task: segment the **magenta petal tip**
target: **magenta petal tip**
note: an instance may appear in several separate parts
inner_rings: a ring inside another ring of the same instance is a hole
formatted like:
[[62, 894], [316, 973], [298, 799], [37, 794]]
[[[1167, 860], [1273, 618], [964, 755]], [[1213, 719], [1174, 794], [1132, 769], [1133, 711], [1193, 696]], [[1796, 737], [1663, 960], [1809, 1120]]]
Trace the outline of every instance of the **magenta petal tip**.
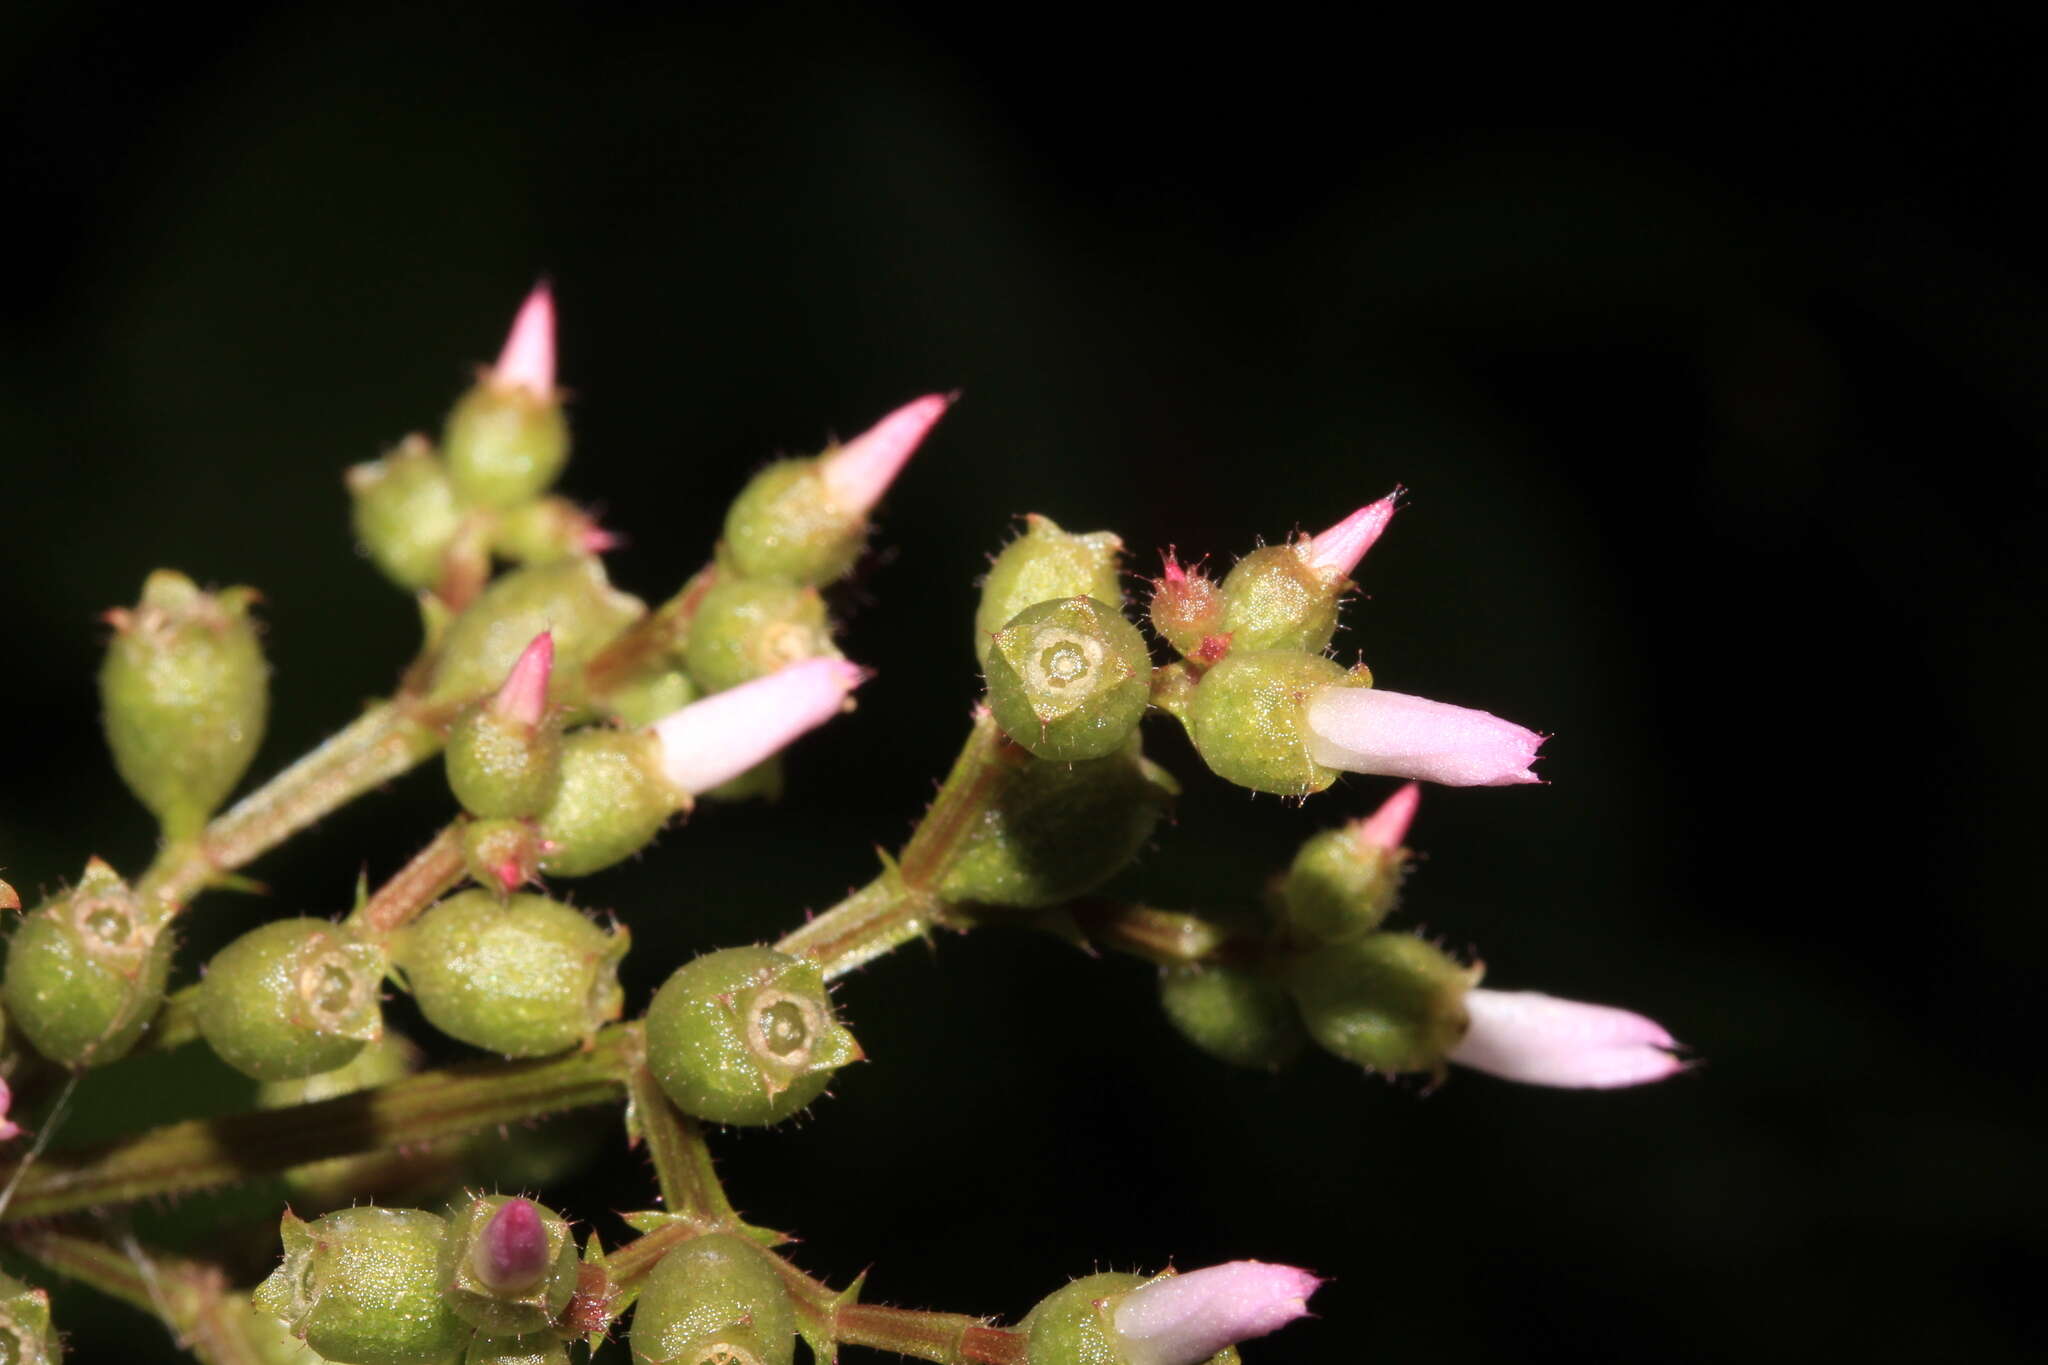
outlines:
[[532, 290], [518, 312], [491, 376], [498, 386], [523, 388], [542, 398], [553, 396], [556, 364], [556, 324], [554, 303], [549, 285], [543, 281]]
[[661, 743], [661, 770], [673, 787], [689, 795], [701, 794], [745, 772], [841, 711], [850, 692], [870, 676], [866, 670], [841, 658], [807, 659], [688, 705], [654, 723], [652, 730]]
[[1537, 992], [1505, 992], [1473, 988], [1464, 1001], [1471, 1020], [1470, 1031], [1449, 1056], [1453, 1062], [1521, 1083], [1570, 1088], [1618, 1088], [1659, 1081], [1686, 1069], [1687, 1063], [1673, 1053], [1678, 1046], [1667, 1030], [1649, 1018], [1620, 1008], [1558, 998]]
[[551, 631], [541, 631], [523, 650], [490, 704], [492, 712], [502, 719], [530, 727], [538, 725], [546, 712], [548, 690], [554, 659], [554, 644]]
[[1397, 509], [1401, 490], [1397, 490], [1357, 510], [1332, 527], [1309, 540], [1301, 550], [1304, 562], [1324, 578], [1333, 581], [1348, 578], [1357, 565], [1385, 531]]
[[1125, 1294], [1113, 1310], [1112, 1325], [1128, 1365], [1198, 1365], [1228, 1346], [1268, 1334], [1308, 1314], [1306, 1300], [1322, 1282], [1318, 1276], [1297, 1267], [1254, 1261], [1238, 1261], [1154, 1280]]
[[552, 1260], [546, 1227], [535, 1204], [524, 1198], [512, 1198], [490, 1217], [476, 1236], [471, 1259], [476, 1276], [488, 1288], [502, 1292], [515, 1292], [533, 1285], [549, 1268]]
[[954, 402], [954, 395], [933, 395], [921, 397], [885, 416], [870, 429], [826, 454], [820, 472], [834, 501], [843, 509], [864, 515], [877, 504], [929, 432]]

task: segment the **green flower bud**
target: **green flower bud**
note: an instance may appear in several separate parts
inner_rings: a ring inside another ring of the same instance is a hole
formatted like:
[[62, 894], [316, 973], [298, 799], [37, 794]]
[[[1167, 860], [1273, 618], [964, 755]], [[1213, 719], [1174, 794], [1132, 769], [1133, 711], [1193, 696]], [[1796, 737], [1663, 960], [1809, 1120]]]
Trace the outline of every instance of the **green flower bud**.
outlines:
[[1308, 752], [1306, 706], [1319, 688], [1353, 681], [1341, 666], [1317, 654], [1283, 650], [1260, 653], [1235, 650], [1203, 675], [1187, 712], [1187, 729], [1198, 753], [1217, 776], [1253, 790], [1300, 797], [1328, 788], [1339, 774], [1315, 762]]
[[137, 608], [111, 610], [105, 618], [116, 628], [99, 679], [106, 736], [122, 779], [162, 824], [167, 840], [194, 836], [244, 774], [262, 738], [267, 714], [267, 669], [248, 610], [258, 595], [247, 587], [206, 594], [182, 574], [161, 569], [148, 576]]
[[797, 1333], [795, 1311], [783, 1281], [763, 1250], [737, 1233], [715, 1233], [689, 1240], [664, 1256], [648, 1276], [636, 1305], [630, 1334], [634, 1361], [655, 1365], [791, 1365]]
[[[390, 1149], [361, 1155], [337, 1157], [293, 1168], [283, 1176], [295, 1206], [323, 1211], [347, 1207], [373, 1197], [417, 1197], [448, 1186], [462, 1150], [453, 1144], [438, 1144], [420, 1149]], [[258, 1087], [256, 1103], [261, 1108], [285, 1108], [379, 1087], [418, 1072], [425, 1062], [417, 1045], [387, 1027], [380, 1038], [365, 1045], [350, 1062], [340, 1068], [292, 1080], [266, 1082]]]
[[566, 1343], [549, 1330], [514, 1336], [489, 1336], [479, 1333], [473, 1340], [463, 1359], [463, 1365], [568, 1365], [569, 1357]]
[[0, 1361], [8, 1365], [56, 1365], [63, 1357], [62, 1344], [52, 1324], [47, 1292], [27, 1285], [4, 1273], [0, 1273]]
[[623, 927], [609, 933], [572, 908], [538, 895], [514, 895], [502, 904], [487, 891], [471, 890], [455, 894], [431, 908], [403, 933], [394, 953], [426, 1018], [438, 1029], [462, 1041], [511, 1057], [544, 1056], [588, 1041], [602, 1025], [620, 1017], [624, 1003], [616, 972], [631, 939]]
[[606, 711], [619, 725], [632, 728], [643, 727], [699, 699], [702, 693], [690, 676], [680, 670], [656, 671], [609, 689], [602, 699]]
[[441, 1257], [441, 1278], [449, 1306], [488, 1336], [503, 1337], [542, 1332], [551, 1326], [567, 1306], [577, 1284], [579, 1259], [575, 1242], [566, 1222], [555, 1212], [522, 1197], [488, 1196], [474, 1198], [452, 1216]]
[[294, 1335], [325, 1359], [357, 1365], [442, 1365], [460, 1352], [474, 1330], [448, 1306], [442, 1294], [438, 1267], [447, 1229], [442, 1218], [422, 1211], [360, 1207], [334, 1212], [308, 1223], [286, 1210], [281, 1225], [284, 1262], [253, 1293], [256, 1308], [286, 1321]]
[[687, 648], [687, 664], [693, 680], [706, 692], [722, 691], [807, 658], [836, 654], [822, 597], [816, 589], [773, 580], [724, 577], [705, 593], [691, 627]]
[[173, 939], [164, 926], [147, 917], [123, 880], [106, 863], [93, 859], [76, 887], [26, 917], [10, 943], [4, 981], [4, 996], [9, 1017], [40, 1053], [54, 1061], [73, 1067], [103, 1065], [127, 1053], [162, 1003]]
[[685, 802], [658, 774], [659, 742], [651, 732], [591, 728], [569, 734], [562, 750], [559, 784], [553, 799], [535, 821], [544, 841], [541, 868], [549, 874], [580, 877], [613, 865], [644, 849]]
[[415, 592], [433, 587], [442, 576], [444, 557], [460, 531], [464, 515], [452, 485], [428, 441], [415, 435], [380, 460], [351, 467], [345, 479], [353, 502], [353, 523], [358, 544], [385, 576], [401, 587]]
[[1218, 661], [1231, 645], [1224, 621], [1225, 603], [1217, 587], [1199, 568], [1184, 569], [1169, 549], [1165, 557], [1163, 576], [1155, 582], [1149, 613], [1154, 630], [1178, 652], [1205, 665]]
[[850, 516], [830, 499], [816, 459], [793, 459], [774, 462], [755, 476], [732, 502], [724, 525], [723, 557], [739, 577], [777, 579], [800, 584], [825, 584], [844, 576], [855, 563], [864, 544], [867, 525], [864, 514]]
[[1151, 664], [1142, 635], [1113, 607], [1092, 597], [1071, 597], [1028, 606], [995, 634], [986, 662], [989, 705], [995, 720], [1013, 740], [1043, 759], [1063, 761], [1098, 758], [1119, 748], [1136, 727], [1149, 702]]
[[1206, 965], [1162, 970], [1159, 983], [1161, 1003], [1173, 1026], [1200, 1049], [1232, 1065], [1276, 1071], [1298, 1055], [1308, 1038], [1292, 999], [1283, 985], [1251, 971], [1233, 966]]
[[1169, 774], [1143, 757], [1134, 734], [1121, 751], [1103, 757], [1068, 763], [1031, 758], [1011, 749], [986, 813], [965, 836], [937, 891], [942, 899], [1026, 908], [1049, 906], [1092, 890], [1137, 857], [1178, 788]]
[[1356, 937], [1376, 929], [1395, 906], [1408, 859], [1405, 848], [1383, 846], [1362, 840], [1356, 824], [1317, 833], [1301, 846], [1281, 885], [1281, 904], [1285, 920], [1299, 938], [1311, 941]]
[[537, 814], [552, 799], [558, 782], [562, 739], [559, 727], [548, 717], [534, 725], [507, 715], [488, 701], [466, 709], [451, 726], [444, 758], [451, 791], [467, 811], [484, 818], [518, 818]]
[[496, 690], [536, 635], [551, 630], [554, 644], [553, 698], [576, 697], [581, 685], [581, 665], [646, 612], [641, 600], [610, 587], [601, 561], [593, 557], [522, 569], [500, 576], [448, 626], [431, 680], [429, 700], [442, 703], [480, 699]]
[[615, 545], [614, 537], [600, 528], [591, 515], [566, 498], [548, 497], [530, 501], [501, 513], [492, 530], [491, 549], [502, 558], [525, 565], [546, 565], [563, 559], [597, 554]]
[[1118, 573], [1122, 541], [1109, 531], [1069, 535], [1048, 517], [1027, 515], [1025, 532], [1005, 546], [994, 561], [984, 581], [974, 623], [976, 658], [986, 666], [995, 634], [1026, 608], [1048, 600], [1085, 596], [1114, 605], [1123, 602]]
[[1074, 1280], [1040, 1301], [1019, 1325], [1027, 1337], [1026, 1358], [1028, 1365], [1127, 1365], [1128, 1359], [1112, 1327], [1109, 1300], [1146, 1282], [1147, 1276], [1107, 1271]]
[[200, 986], [196, 1011], [201, 1034], [220, 1058], [238, 1071], [260, 1080], [279, 1081], [314, 1075], [344, 1066], [383, 1031], [379, 992], [385, 972], [384, 954], [343, 927], [310, 917], [268, 923], [245, 934], [214, 955]]
[[665, 1093], [685, 1113], [715, 1122], [752, 1126], [771, 1124], [796, 1113], [822, 1094], [834, 1071], [862, 1056], [851, 1034], [836, 1021], [817, 964], [756, 946], [721, 950], [699, 957], [676, 971], [657, 993], [645, 1019], [650, 1067]]
[[1275, 545], [1255, 550], [1239, 561], [1225, 578], [1221, 590], [1225, 602], [1224, 628], [1235, 651], [1296, 650], [1318, 654], [1329, 646], [1338, 622], [1338, 600], [1345, 581], [1341, 574], [1334, 579], [1315, 570], [1294, 545]]
[[1293, 964], [1288, 981], [1312, 1038], [1327, 1051], [1377, 1072], [1440, 1072], [1450, 1051], [1462, 1040], [1470, 1025], [1463, 999], [1481, 975], [1478, 968], [1465, 968], [1429, 942], [1410, 934], [1378, 933], [1359, 939], [1322, 945]]
[[525, 386], [496, 383], [488, 373], [458, 401], [449, 416], [442, 443], [453, 487], [464, 502], [494, 509], [511, 508], [544, 492], [557, 479], [569, 455], [569, 430], [558, 393], [540, 394]]

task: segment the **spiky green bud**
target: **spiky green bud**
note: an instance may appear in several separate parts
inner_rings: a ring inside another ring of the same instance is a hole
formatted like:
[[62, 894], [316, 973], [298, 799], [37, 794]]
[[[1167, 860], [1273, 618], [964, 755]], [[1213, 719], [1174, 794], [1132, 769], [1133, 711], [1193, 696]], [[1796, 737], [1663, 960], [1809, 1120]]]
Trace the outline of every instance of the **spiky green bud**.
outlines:
[[1113, 606], [1086, 596], [1042, 602], [1023, 610], [995, 634], [986, 663], [989, 706], [996, 721], [1013, 740], [1043, 759], [1065, 761], [1098, 758], [1121, 747], [1143, 716], [1149, 700], [1150, 661], [1142, 636]]
[[648, 1276], [635, 1308], [630, 1342], [634, 1359], [651, 1365], [791, 1365], [796, 1341], [796, 1313], [784, 1283], [762, 1249], [735, 1233], [715, 1233], [690, 1240], [664, 1256]]
[[773, 580], [723, 577], [705, 594], [693, 621], [687, 647], [687, 663], [692, 680], [705, 692], [720, 692], [804, 659], [835, 654], [824, 602], [817, 589]]
[[1346, 580], [1316, 571], [1294, 544], [1261, 547], [1240, 559], [1223, 581], [1224, 631], [1230, 635], [1232, 651], [1296, 650], [1317, 653], [1328, 647], [1338, 625], [1338, 601]]
[[499, 384], [486, 374], [451, 410], [442, 443], [450, 479], [462, 502], [495, 509], [511, 508], [544, 492], [559, 475], [569, 455], [570, 435], [559, 393], [542, 394], [520, 385]]
[[385, 576], [401, 587], [415, 592], [433, 587], [442, 575], [445, 554], [461, 530], [464, 514], [449, 478], [428, 441], [415, 435], [380, 460], [351, 467], [345, 478], [353, 504], [353, 526], [359, 546]]
[[619, 1017], [624, 1003], [616, 972], [631, 940], [623, 926], [609, 933], [571, 907], [538, 895], [515, 895], [502, 902], [486, 891], [468, 890], [449, 897], [428, 910], [400, 936], [394, 955], [429, 1023], [454, 1038], [510, 1057], [545, 1056], [588, 1041], [602, 1025]]
[[1083, 596], [1116, 606], [1123, 601], [1118, 574], [1123, 541], [1111, 532], [1068, 534], [1047, 516], [1027, 515], [1025, 531], [1001, 550], [985, 578], [974, 622], [976, 658], [986, 666], [995, 634], [1027, 607], [1050, 600]]
[[570, 733], [563, 746], [558, 784], [553, 799], [534, 821], [544, 841], [541, 868], [551, 875], [581, 876], [612, 866], [645, 848], [684, 801], [659, 774], [660, 742], [649, 732], [591, 728]]
[[581, 687], [581, 665], [646, 612], [641, 600], [610, 587], [601, 561], [593, 556], [516, 570], [500, 577], [447, 626], [430, 684], [429, 699], [441, 703], [477, 700], [496, 690], [530, 642], [543, 631], [552, 631], [555, 661], [549, 695], [557, 699], [577, 697]]
[[93, 859], [76, 887], [25, 917], [10, 943], [3, 986], [8, 1017], [46, 1058], [73, 1067], [103, 1065], [127, 1054], [161, 1004], [173, 943], [168, 928], [146, 914], [124, 881], [106, 863]]
[[357, 1365], [444, 1365], [464, 1347], [474, 1330], [446, 1303], [438, 1270], [447, 1227], [442, 1218], [423, 1211], [361, 1207], [334, 1212], [308, 1223], [287, 1210], [281, 1224], [284, 1261], [253, 1293], [255, 1307], [287, 1322], [294, 1335], [325, 1359]]
[[196, 1010], [201, 1034], [223, 1062], [258, 1080], [283, 1081], [342, 1068], [383, 1031], [379, 994], [386, 968], [383, 951], [358, 939], [350, 930], [321, 919], [297, 918], [267, 923], [241, 936], [214, 956], [200, 985]]

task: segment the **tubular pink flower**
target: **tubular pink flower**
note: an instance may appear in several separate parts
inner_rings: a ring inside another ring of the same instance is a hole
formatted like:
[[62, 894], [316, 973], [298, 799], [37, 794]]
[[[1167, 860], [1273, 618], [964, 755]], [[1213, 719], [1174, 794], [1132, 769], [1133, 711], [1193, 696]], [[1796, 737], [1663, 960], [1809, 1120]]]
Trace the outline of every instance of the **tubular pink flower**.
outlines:
[[1309, 540], [1299, 548], [1303, 561], [1325, 579], [1333, 582], [1347, 578], [1388, 526], [1396, 510], [1401, 490], [1397, 490], [1357, 510], [1332, 527]]
[[552, 1265], [547, 1230], [534, 1204], [523, 1197], [510, 1199], [491, 1216], [476, 1237], [470, 1260], [477, 1278], [490, 1289], [501, 1292], [517, 1292], [532, 1286]]
[[1355, 840], [1362, 851], [1373, 850], [1394, 851], [1403, 846], [1419, 805], [1420, 787], [1412, 780], [1396, 790], [1375, 813], [1355, 823], [1353, 827]]
[[1298, 1268], [1255, 1261], [1238, 1261], [1159, 1279], [1130, 1290], [1113, 1309], [1112, 1327], [1129, 1365], [1198, 1365], [1229, 1345], [1268, 1334], [1308, 1314], [1305, 1300], [1322, 1283], [1316, 1275]]
[[1338, 770], [1425, 780], [1453, 786], [1495, 786], [1539, 781], [1531, 767], [1544, 736], [1485, 712], [1370, 687], [1327, 686], [1312, 697], [1306, 710], [1308, 755], [1317, 763]]
[[848, 513], [865, 516], [878, 502], [931, 429], [954, 401], [951, 395], [926, 395], [888, 414], [865, 433], [828, 452], [821, 462], [820, 473], [832, 501]]
[[553, 397], [556, 358], [555, 313], [550, 287], [543, 281], [531, 291], [517, 314], [491, 376], [491, 381], [499, 387], [524, 388], [543, 399]]
[[1686, 1068], [1672, 1052], [1677, 1045], [1666, 1030], [1646, 1017], [1618, 1008], [1563, 999], [1536, 992], [1504, 992], [1473, 988], [1464, 999], [1472, 1024], [1464, 1040], [1449, 1054], [1449, 1060], [1509, 1080], [1538, 1085], [1579, 1088], [1618, 1088], [1662, 1080]]
[[709, 790], [748, 770], [840, 711], [848, 694], [868, 676], [865, 670], [840, 658], [808, 659], [688, 705], [654, 723], [652, 729], [660, 742], [660, 769], [673, 787], [693, 795]]
[[546, 713], [548, 688], [554, 659], [554, 646], [551, 631], [541, 631], [523, 650], [490, 703], [492, 713], [503, 720], [531, 727], [537, 726]]

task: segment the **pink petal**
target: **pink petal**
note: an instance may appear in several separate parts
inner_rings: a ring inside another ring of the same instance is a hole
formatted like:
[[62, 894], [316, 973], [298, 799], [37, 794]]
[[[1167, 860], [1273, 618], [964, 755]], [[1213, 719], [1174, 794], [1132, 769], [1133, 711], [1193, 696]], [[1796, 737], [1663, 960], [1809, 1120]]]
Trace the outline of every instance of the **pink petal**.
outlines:
[[1348, 578], [1367, 552], [1385, 531], [1393, 516], [1402, 490], [1398, 490], [1357, 510], [1338, 523], [1309, 541], [1302, 551], [1303, 561], [1325, 578], [1334, 581]]
[[1307, 709], [1309, 755], [1317, 764], [1345, 771], [1419, 779], [1455, 786], [1490, 786], [1540, 781], [1530, 768], [1545, 737], [1489, 713], [1371, 687], [1328, 686], [1314, 696]]
[[490, 705], [493, 713], [503, 719], [530, 727], [538, 725], [546, 712], [547, 696], [554, 656], [554, 647], [551, 631], [543, 631], [534, 637], [515, 662]]
[[799, 736], [839, 713], [848, 694], [868, 676], [864, 670], [840, 658], [808, 659], [688, 705], [656, 722], [652, 728], [660, 740], [663, 775], [678, 789], [694, 795], [723, 784], [776, 753]]
[[11, 1105], [11, 1090], [4, 1078], [0, 1078], [0, 1141], [10, 1140], [20, 1135], [22, 1130], [8, 1116]]
[[484, 1285], [496, 1291], [515, 1292], [532, 1286], [549, 1268], [553, 1259], [549, 1251], [547, 1230], [534, 1203], [523, 1198], [514, 1198], [500, 1207], [485, 1224], [477, 1236], [471, 1255], [472, 1268]]
[[887, 415], [866, 432], [825, 455], [820, 471], [832, 500], [847, 511], [863, 515], [876, 505], [930, 430], [954, 401], [951, 395], [928, 395], [912, 402]]
[[527, 297], [515, 319], [492, 373], [493, 381], [501, 386], [525, 388], [541, 398], [553, 397], [556, 361], [555, 312], [550, 287], [544, 282], [537, 285]]
[[1471, 1030], [1450, 1056], [1451, 1061], [1507, 1079], [1530, 1084], [1578, 1088], [1616, 1088], [1662, 1080], [1686, 1067], [1672, 1052], [1677, 1045], [1666, 1030], [1646, 1017], [1618, 1008], [1563, 999], [1536, 992], [1505, 992], [1473, 988], [1464, 1000], [1471, 1019]]
[[1156, 1280], [1128, 1292], [1115, 1307], [1111, 1324], [1128, 1365], [1198, 1365], [1229, 1345], [1268, 1334], [1308, 1314], [1305, 1300], [1322, 1282], [1310, 1272], [1290, 1266], [1241, 1260]]
[[1408, 782], [1395, 791], [1374, 814], [1359, 821], [1354, 825], [1354, 836], [1361, 849], [1395, 850], [1403, 846], [1419, 805], [1420, 789], [1416, 782]]

